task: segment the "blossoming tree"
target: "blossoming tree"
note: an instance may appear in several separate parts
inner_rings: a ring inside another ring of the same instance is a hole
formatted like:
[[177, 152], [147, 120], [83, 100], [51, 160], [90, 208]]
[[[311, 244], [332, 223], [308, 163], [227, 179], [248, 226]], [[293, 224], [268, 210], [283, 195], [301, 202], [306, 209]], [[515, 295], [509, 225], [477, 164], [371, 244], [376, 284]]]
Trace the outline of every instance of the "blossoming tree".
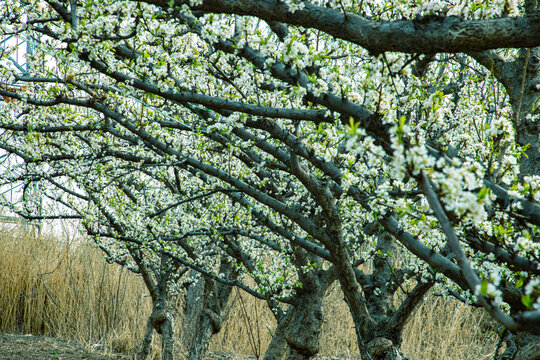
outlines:
[[[21, 77], [7, 68], [2, 69], [0, 95], [11, 100], [2, 104], [0, 148], [20, 160], [2, 180], [38, 185], [40, 190], [20, 203], [3, 202], [26, 218], [76, 217], [110, 259], [141, 273], [155, 303], [147, 334], [154, 328], [164, 336], [164, 358], [172, 358], [172, 328], [166, 300], [189, 268], [209, 280], [208, 294], [215, 297], [197, 334], [218, 331], [222, 309], [233, 285], [267, 301], [279, 322], [266, 358], [308, 358], [317, 352], [325, 289], [337, 278], [355, 323], [360, 352], [366, 359], [398, 358], [402, 326], [433, 284], [463, 301], [481, 306], [510, 333], [507, 357], [539, 356], [540, 310], [540, 203], [539, 125], [540, 67], [540, 15], [537, 2], [486, 2], [428, 1], [418, 4], [400, 1], [268, 1], [220, 0], [196, 1], [7, 1], [0, 5], [1, 31], [33, 39], [37, 50], [30, 57], [32, 73]], [[36, 215], [36, 197], [49, 198], [41, 215]], [[26, 86], [16, 93], [9, 88], [14, 81]], [[192, 356], [198, 357], [205, 344], [194, 346]], [[243, 281], [247, 275], [256, 280], [254, 289]], [[358, 266], [369, 261], [373, 269], [363, 272]]]

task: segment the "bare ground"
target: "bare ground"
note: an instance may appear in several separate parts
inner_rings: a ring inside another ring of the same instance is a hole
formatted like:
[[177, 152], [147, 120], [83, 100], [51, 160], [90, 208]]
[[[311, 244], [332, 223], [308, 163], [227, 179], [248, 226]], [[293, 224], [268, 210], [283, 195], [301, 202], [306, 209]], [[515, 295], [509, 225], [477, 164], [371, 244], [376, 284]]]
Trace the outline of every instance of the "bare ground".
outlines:
[[[42, 336], [4, 334], [0, 334], [0, 360], [133, 360], [132, 356], [124, 354], [113, 354], [94, 351], [82, 345], [64, 340]], [[246, 360], [250, 358], [246, 357], [240, 357], [225, 353], [214, 352], [210, 352], [205, 360], [226, 360], [233, 359], [240, 360]]]
[[81, 345], [63, 340], [41, 336], [0, 334], [0, 360], [131, 360], [130, 356], [117, 354], [105, 354], [93, 351]]
[[[124, 354], [113, 354], [94, 351], [82, 345], [57, 338], [53, 338], [42, 336], [26, 335], [0, 334], [0, 360], [133, 360], [132, 356]], [[254, 357], [240, 356], [227, 353], [217, 352], [209, 352], [205, 360], [251, 360], [255, 359]], [[357, 359], [349, 357], [319, 357], [315, 357], [320, 360], [341, 359]]]

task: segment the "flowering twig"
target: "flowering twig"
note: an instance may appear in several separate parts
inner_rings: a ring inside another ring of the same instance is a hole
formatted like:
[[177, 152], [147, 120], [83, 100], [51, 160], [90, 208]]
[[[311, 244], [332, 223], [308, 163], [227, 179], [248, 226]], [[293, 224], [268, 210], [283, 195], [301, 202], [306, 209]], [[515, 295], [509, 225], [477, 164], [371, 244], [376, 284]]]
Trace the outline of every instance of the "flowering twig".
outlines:
[[479, 292], [475, 291], [480, 288], [481, 282], [472, 267], [460, 245], [456, 234], [433, 188], [424, 172], [422, 170], [420, 182], [425, 195], [433, 210], [446, 236], [449, 247], [454, 254], [465, 279], [470, 289], [475, 292], [481, 305], [499, 322], [511, 331], [515, 332], [522, 329], [522, 325], [518, 323], [511, 317], [506, 314], [495, 304], [494, 304]]

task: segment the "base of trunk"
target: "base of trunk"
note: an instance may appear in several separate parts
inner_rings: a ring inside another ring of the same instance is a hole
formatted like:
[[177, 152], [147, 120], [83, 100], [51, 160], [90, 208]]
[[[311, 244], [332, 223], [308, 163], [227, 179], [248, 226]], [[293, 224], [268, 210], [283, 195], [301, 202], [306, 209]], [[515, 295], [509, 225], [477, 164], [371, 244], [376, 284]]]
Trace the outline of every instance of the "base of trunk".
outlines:
[[382, 337], [377, 337], [369, 342], [366, 347], [369, 353], [373, 360], [406, 360], [400, 351], [398, 347], [394, 345], [392, 341], [386, 338]]

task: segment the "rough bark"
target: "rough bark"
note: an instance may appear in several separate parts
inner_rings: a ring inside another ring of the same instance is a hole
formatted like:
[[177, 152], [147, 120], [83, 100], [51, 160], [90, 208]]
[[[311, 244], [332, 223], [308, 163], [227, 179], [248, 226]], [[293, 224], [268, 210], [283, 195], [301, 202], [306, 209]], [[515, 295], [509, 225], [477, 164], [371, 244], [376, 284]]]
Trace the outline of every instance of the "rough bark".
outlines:
[[166, 304], [166, 301], [162, 301], [157, 304], [156, 309], [155, 315], [151, 318], [155, 329], [161, 336], [162, 341], [162, 345], [161, 360], [174, 360], [174, 322], [173, 318], [172, 313]]
[[496, 359], [501, 360], [533, 360], [540, 359], [540, 337], [526, 333], [515, 334], [509, 333], [506, 339], [506, 350]]
[[367, 353], [366, 344], [366, 339], [371, 338], [376, 324], [369, 313], [365, 299], [362, 295], [360, 287], [358, 283], [353, 269], [351, 265], [352, 262], [344, 244], [337, 238], [335, 244], [326, 244], [330, 251], [333, 259], [333, 262], [339, 274], [338, 278], [346, 301], [348, 305], [355, 324], [355, 330], [357, 334], [358, 345], [362, 354]]
[[[310, 359], [318, 353], [321, 328], [323, 321], [323, 303], [325, 291], [335, 281], [336, 271], [332, 269], [326, 271], [319, 269], [322, 264], [322, 260], [314, 255], [311, 255], [302, 249], [295, 249], [295, 260], [298, 270], [310, 263], [316, 264], [317, 268], [306, 271], [299, 271], [299, 276], [302, 286], [296, 289], [296, 295], [294, 298], [294, 302], [280, 320], [274, 336], [277, 337], [276, 346], [268, 348], [276, 355], [280, 353], [273, 349], [283, 349], [280, 338], [283, 338], [286, 345], [287, 353], [286, 360], [301, 360]], [[265, 355], [265, 359], [272, 359], [268, 351]]]
[[374, 270], [371, 278], [372, 282], [370, 288], [364, 287], [369, 311], [377, 322], [380, 322], [387, 318], [392, 313], [394, 294], [393, 287], [388, 286], [392, 280], [392, 276], [395, 260], [396, 247], [394, 238], [388, 232], [382, 232], [378, 237], [376, 249], [377, 251], [373, 259], [373, 264]]
[[[483, 50], [497, 48], [520, 48], [540, 45], [540, 13], [536, 12], [523, 17], [505, 17], [488, 20], [468, 20], [454, 16], [429, 16], [413, 20], [380, 21], [372, 20], [358, 14], [345, 12], [340, 8], [335, 9], [304, 2], [304, 8], [291, 12], [286, 2], [278, 1], [228, 0], [206, 0], [191, 9], [222, 13], [256, 16], [266, 21], [275, 21], [319, 30], [361, 46], [376, 54], [388, 51], [395, 51], [409, 53], [426, 53], [447, 52], [452, 53]], [[146, 0], [146, 2], [154, 4], [166, 9], [170, 8], [168, 0]], [[175, 6], [190, 2], [177, 0]]]
[[147, 323], [145, 335], [142, 342], [142, 347], [140, 351], [137, 355], [137, 360], [143, 360], [147, 358], [150, 352], [154, 329], [161, 337], [162, 342], [161, 359], [164, 360], [174, 360], [174, 318], [171, 310], [169, 306], [167, 297], [162, 296], [151, 303], [153, 304], [152, 312]]
[[[225, 309], [229, 299], [232, 290], [231, 286], [222, 284], [203, 277], [189, 287], [186, 299], [186, 304], [185, 315], [182, 328], [182, 342], [185, 350], [189, 349], [188, 359], [193, 360], [202, 359], [207, 351], [211, 336], [215, 334], [220, 330], [225, 317]], [[233, 269], [231, 263], [222, 257], [220, 268], [220, 273], [227, 278], [235, 278], [236, 274]]]
[[524, 146], [529, 146], [524, 155], [520, 160], [520, 171], [522, 176], [529, 175], [540, 175], [540, 67], [540, 47], [530, 49], [522, 50], [522, 54], [516, 61], [516, 68], [521, 70], [521, 74], [517, 79], [521, 80], [518, 86], [513, 87], [511, 95], [511, 101], [515, 112], [516, 130], [516, 139], [519, 145]]
[[154, 329], [152, 325], [152, 323], [150, 319], [148, 319], [147, 322], [145, 333], [144, 337], [143, 337], [141, 349], [139, 353], [137, 355], [137, 360], [146, 360], [151, 350], [151, 345], [153, 337], [153, 333]]
[[323, 293], [320, 292], [320, 284], [316, 284], [314, 288], [310, 289], [303, 293], [299, 294], [290, 312], [284, 319], [284, 334], [288, 349], [287, 360], [302, 360], [309, 359], [318, 353], [319, 349], [319, 340], [321, 328], [323, 320]]
[[377, 337], [371, 341], [367, 344], [367, 348], [370, 355], [373, 360], [400, 360], [404, 359], [398, 347], [392, 343], [392, 341], [386, 338], [382, 337]]
[[403, 328], [408, 318], [431, 286], [431, 283], [425, 283], [419, 282], [415, 288], [409, 292], [398, 309], [394, 311], [394, 301], [396, 293], [402, 280], [400, 269], [395, 267], [396, 241], [388, 232], [384, 231], [378, 234], [376, 250], [377, 251], [373, 259], [373, 273], [368, 277], [369, 282], [362, 285], [368, 306], [369, 312], [376, 324], [367, 341], [366, 349], [373, 360], [386, 360], [403, 359], [400, 349]]
[[[190, 284], [187, 288], [187, 292], [185, 298], [182, 326], [181, 329], [181, 341], [183, 349], [183, 352], [188, 353], [190, 349], [196, 334], [196, 328], [199, 316], [202, 312], [204, 306], [203, 302], [204, 296], [205, 278], [200, 277]], [[190, 271], [190, 276], [195, 277], [197, 273], [193, 270]]]
[[278, 322], [278, 326], [273, 334], [272, 339], [264, 355], [263, 360], [281, 360], [285, 354], [287, 350], [287, 344], [284, 335], [284, 331], [280, 327], [280, 322]]
[[[325, 293], [328, 287], [335, 281], [337, 273], [334, 267], [327, 270], [322, 270], [322, 259], [300, 248], [295, 248], [293, 257], [298, 273], [299, 281], [303, 284], [295, 289], [294, 301], [284, 314], [276, 315], [278, 323], [271, 342], [264, 356], [265, 360], [276, 360], [281, 359], [286, 355], [287, 360], [310, 359], [319, 352], [319, 340], [323, 318], [323, 302]], [[303, 271], [309, 264], [316, 265]]]
[[130, 249], [130, 253], [137, 264], [138, 268], [152, 299], [152, 312], [149, 317], [147, 324], [145, 335], [143, 339], [141, 349], [137, 356], [138, 360], [145, 360], [149, 354], [154, 330], [161, 336], [162, 343], [161, 360], [174, 360], [174, 317], [169, 304], [169, 290], [168, 286], [171, 276], [177, 269], [177, 265], [166, 255], [162, 255], [159, 268], [151, 270], [142, 259], [141, 253], [137, 250]]

